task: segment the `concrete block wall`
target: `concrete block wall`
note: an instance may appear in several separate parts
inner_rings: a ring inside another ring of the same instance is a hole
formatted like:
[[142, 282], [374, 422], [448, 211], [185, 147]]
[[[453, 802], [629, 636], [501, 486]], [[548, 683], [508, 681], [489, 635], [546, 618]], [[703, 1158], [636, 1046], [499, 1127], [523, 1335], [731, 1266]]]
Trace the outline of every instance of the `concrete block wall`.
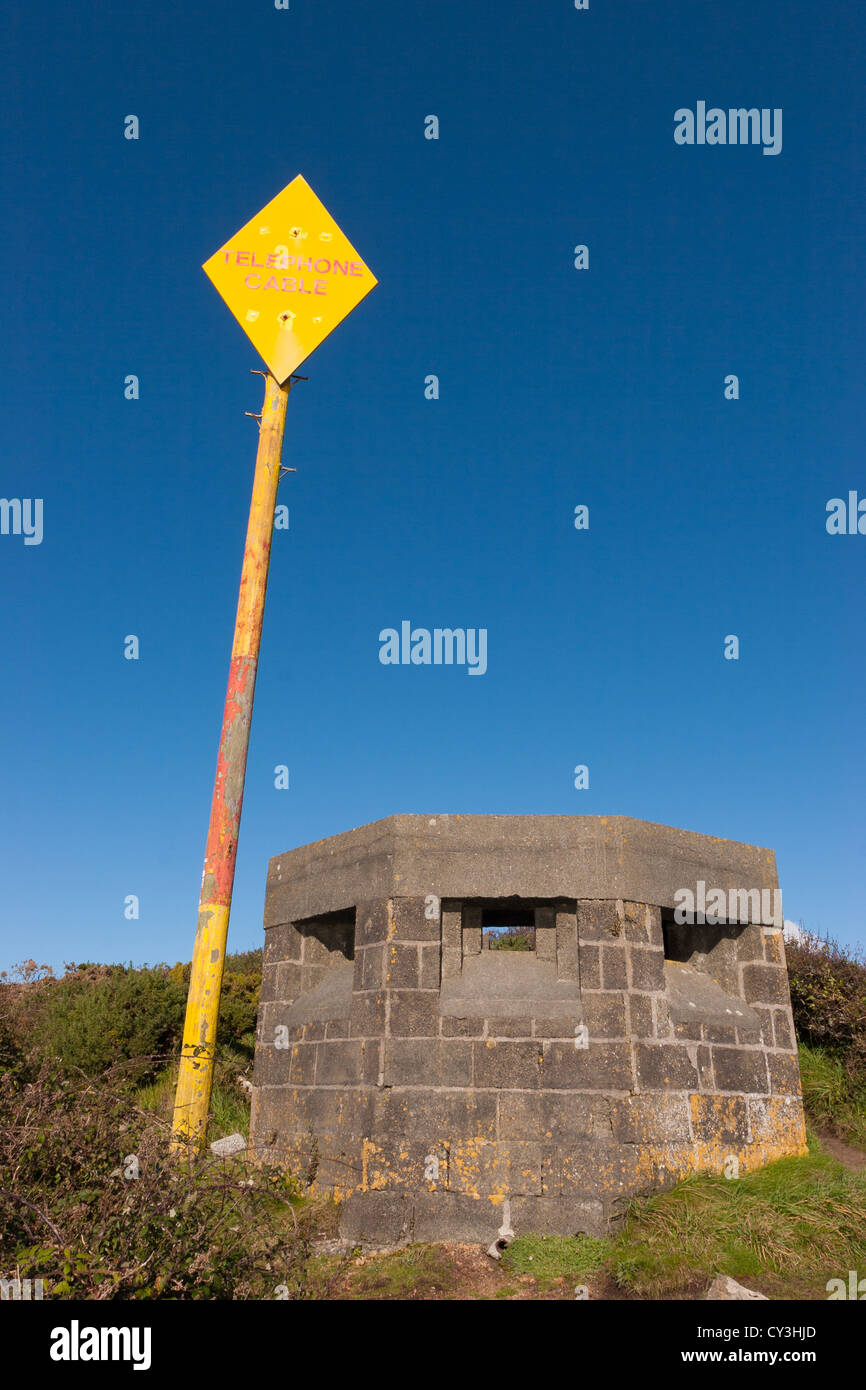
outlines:
[[[667, 1185], [689, 1172], [746, 1170], [805, 1148], [802, 1107], [782, 935], [753, 922], [719, 927], [698, 959], [717, 963], [717, 978], [665, 957], [664, 916], [671, 906], [615, 897], [520, 895], [535, 904], [535, 953], [481, 952], [482, 895], [469, 874], [466, 894], [440, 898], [434, 891], [372, 896], [318, 917], [275, 921], [286, 898], [281, 884], [269, 907], [250, 1138], [264, 1162], [285, 1162], [342, 1202], [343, 1234], [357, 1241], [388, 1242], [406, 1238], [492, 1241], [500, 1230], [602, 1234], [631, 1194]], [[433, 873], [419, 886], [435, 889]]]

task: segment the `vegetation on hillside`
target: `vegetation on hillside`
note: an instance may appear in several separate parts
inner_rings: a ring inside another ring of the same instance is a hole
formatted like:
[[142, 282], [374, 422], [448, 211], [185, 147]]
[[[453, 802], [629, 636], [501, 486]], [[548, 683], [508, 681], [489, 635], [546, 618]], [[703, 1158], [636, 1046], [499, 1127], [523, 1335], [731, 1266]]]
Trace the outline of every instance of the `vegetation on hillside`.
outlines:
[[[787, 1159], [736, 1180], [701, 1175], [629, 1204], [620, 1227], [607, 1239], [520, 1236], [497, 1265], [470, 1247], [415, 1245], [380, 1255], [329, 1254], [314, 1242], [335, 1234], [336, 1209], [329, 1203], [311, 1202], [301, 1180], [281, 1168], [263, 1170], [240, 1159], [179, 1164], [167, 1151], [189, 966], [70, 965], [60, 979], [30, 961], [0, 984], [0, 1276], [45, 1279], [46, 1296], [94, 1298], [574, 1298], [576, 1286], [599, 1298], [698, 1297], [720, 1271], [778, 1298], [827, 1298], [827, 1282], [861, 1266], [866, 1240], [866, 1170], [849, 1171], [821, 1146], [816, 1130], [866, 1148], [866, 965], [858, 953], [808, 938], [787, 952], [810, 1144], [808, 1157]], [[261, 973], [261, 951], [227, 958], [209, 1137], [248, 1129], [248, 1091]], [[498, 949], [524, 949], [513, 932]]]
[[807, 935], [799, 945], [789, 944], [786, 951], [795, 1029], [799, 1045], [801, 1079], [807, 1116], [819, 1128], [866, 1148], [866, 963], [861, 952]]

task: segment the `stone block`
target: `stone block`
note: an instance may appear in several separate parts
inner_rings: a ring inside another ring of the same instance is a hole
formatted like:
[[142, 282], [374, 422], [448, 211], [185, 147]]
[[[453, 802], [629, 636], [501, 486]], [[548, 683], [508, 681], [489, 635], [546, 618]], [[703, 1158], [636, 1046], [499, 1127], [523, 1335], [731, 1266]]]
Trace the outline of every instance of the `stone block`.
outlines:
[[487, 1036], [491, 1038], [517, 1038], [530, 1039], [533, 1035], [533, 1021], [529, 1016], [524, 1017], [490, 1017], [487, 1021]]
[[712, 1064], [712, 1048], [705, 1043], [696, 1048], [696, 1063], [701, 1091], [714, 1091], [716, 1087]]
[[626, 956], [624, 944], [606, 944], [601, 946], [602, 985], [605, 990], [624, 990], [628, 988]]
[[446, 1086], [469, 1087], [472, 1083], [472, 1044], [469, 1040], [451, 1039], [400, 1038], [391, 1037], [386, 1040], [384, 1048], [384, 1086]]
[[355, 1037], [381, 1037], [385, 1030], [385, 1002], [386, 996], [384, 991], [369, 991], [364, 993], [355, 992], [352, 997], [351, 1012], [351, 1034]]
[[438, 943], [422, 944], [419, 948], [419, 987], [423, 989], [438, 989], [440, 985], [441, 961], [441, 951]]
[[419, 948], [417, 944], [404, 944], [392, 941], [387, 948], [386, 984], [392, 989], [418, 989], [420, 985], [420, 973]]
[[275, 983], [275, 998], [287, 1002], [293, 1002], [302, 991], [302, 969], [299, 963], [286, 961], [278, 964], [274, 969]]
[[327, 972], [327, 966], [323, 965], [308, 965], [304, 964], [301, 969], [301, 985], [300, 992], [301, 994], [309, 992], [322, 982]]
[[711, 1144], [740, 1149], [749, 1142], [749, 1123], [748, 1102], [743, 1096], [691, 1095], [689, 1099], [693, 1129], [696, 1140], [699, 1144]]
[[643, 1091], [674, 1090], [696, 1090], [698, 1085], [697, 1069], [689, 1056], [685, 1045], [666, 1043], [651, 1044], [637, 1043], [634, 1047], [639, 1089]]
[[621, 992], [584, 992], [582, 996], [583, 1020], [589, 1033], [590, 1039], [611, 1038], [625, 1038], [628, 1034], [628, 1027], [626, 1017], [626, 995]]
[[586, 944], [581, 940], [579, 947], [579, 973], [581, 990], [602, 988], [600, 946], [592, 944]]
[[689, 1111], [687, 1097], [675, 1094], [643, 1094], [610, 1100], [613, 1136], [619, 1143], [650, 1145], [666, 1142], [689, 1142], [691, 1137], [689, 1125]]
[[392, 902], [393, 924], [393, 939], [402, 942], [414, 941], [439, 942], [441, 935], [440, 913], [436, 912], [434, 916], [427, 916], [429, 908], [425, 897], [411, 898], [395, 897]]
[[645, 904], [629, 901], [623, 901], [623, 927], [625, 938], [629, 943], [650, 944], [650, 936], [647, 919], [647, 909]]
[[788, 1010], [779, 1009], [773, 1012], [773, 1023], [776, 1047], [788, 1051], [796, 1051], [796, 1042], [793, 1029], [791, 1015]]
[[703, 1041], [710, 1043], [737, 1044], [737, 1031], [735, 1027], [708, 1023], [703, 1023]]
[[390, 1192], [369, 1192], [351, 1195], [342, 1205], [340, 1220], [340, 1234], [352, 1244], [370, 1242], [377, 1244], [397, 1244], [412, 1232], [414, 1217], [414, 1202], [406, 1193]]
[[491, 1142], [474, 1138], [454, 1141], [450, 1147], [448, 1170], [448, 1191], [479, 1197], [522, 1195], [541, 1195], [541, 1144], [532, 1142], [514, 1141]]
[[750, 1049], [714, 1046], [712, 1050], [713, 1067], [717, 1091], [732, 1091], [742, 1093], [767, 1094], [769, 1089], [766, 1060], [766, 1055], [763, 1049]]
[[590, 1037], [589, 1048], [576, 1048], [573, 1042], [550, 1041], [543, 1044], [542, 1085], [552, 1090], [632, 1090], [632, 1076], [630, 1048], [626, 1042], [596, 1042]]
[[358, 949], [355, 958], [354, 991], [381, 991], [385, 985], [385, 972], [386, 952], [390, 950], [382, 943]]
[[636, 1147], [632, 1144], [616, 1142], [603, 1146], [588, 1142], [578, 1142], [562, 1149], [560, 1154], [561, 1190], [563, 1197], [571, 1195], [584, 1200], [596, 1198], [613, 1200], [636, 1185], [637, 1161]]
[[532, 1034], [535, 1038], [548, 1039], [573, 1040], [578, 1030], [583, 1023], [583, 1010], [582, 1006], [573, 1013], [565, 1015], [561, 1014], [552, 1018], [542, 1017], [537, 1017], [532, 1020], [533, 1027]]
[[441, 937], [443, 948], [462, 951], [462, 914], [460, 909], [443, 909], [441, 915]]
[[357, 1039], [325, 1041], [320, 1044], [316, 1072], [316, 1085], [348, 1085], [361, 1084], [362, 1078], [363, 1042]]
[[365, 1086], [376, 1086], [382, 1084], [381, 1073], [383, 1062], [384, 1040], [368, 1038], [362, 1040], [363, 1051], [362, 1060], [362, 1081]]
[[627, 997], [629, 1010], [629, 1029], [631, 1037], [640, 1038], [654, 1038], [654, 1029], [652, 1000], [650, 996], [631, 992]]
[[641, 991], [657, 992], [665, 990], [664, 954], [662, 950], [654, 948], [645, 948], [630, 944], [629, 952], [631, 971], [631, 988]]
[[762, 930], [759, 925], [746, 925], [737, 930], [735, 938], [736, 956], [737, 961], [743, 963], [764, 961]]
[[259, 998], [259, 1008], [265, 1004], [275, 1001], [279, 997], [277, 993], [277, 969], [275, 965], [270, 967], [263, 966]]
[[560, 1197], [522, 1197], [514, 1199], [511, 1204], [511, 1221], [516, 1234], [531, 1234], [569, 1236], [584, 1234], [601, 1237], [607, 1234], [608, 1222], [603, 1201], [597, 1199], [581, 1200], [573, 1194]]
[[760, 1003], [774, 1005], [788, 1005], [789, 1001], [788, 983], [786, 970], [780, 966], [764, 964], [749, 964], [742, 967], [743, 992], [746, 1002], [753, 1004]]
[[653, 1005], [656, 1037], [660, 1039], [670, 1038], [673, 1034], [669, 1006], [666, 1000], [659, 996], [653, 996]]
[[290, 1078], [292, 1085], [313, 1086], [315, 1081], [316, 1065], [318, 1044], [301, 1043], [291, 1048], [290, 1053]]
[[801, 1096], [801, 1087], [798, 1063], [796, 1054], [784, 1054], [769, 1052], [766, 1056], [769, 1071], [770, 1089], [773, 1094], [797, 1097]]
[[254, 1086], [258, 1087], [286, 1085], [290, 1082], [291, 1057], [290, 1048], [278, 1049], [273, 1045], [261, 1045], [256, 1049], [254, 1071]]
[[463, 955], [462, 952], [462, 947], [457, 949], [448, 947], [444, 947], [442, 953], [442, 980], [461, 975]]
[[498, 1093], [498, 1133], [500, 1138], [506, 1140], [540, 1140], [545, 1137], [542, 1094], [536, 1090], [528, 1091], [513, 1091], [503, 1090]]
[[494, 1204], [487, 1198], [478, 1198], [454, 1192], [437, 1192], [420, 1192], [415, 1199], [413, 1232], [415, 1241], [434, 1242], [444, 1240], [489, 1245], [496, 1239], [503, 1220], [503, 1207], [501, 1202]]
[[356, 951], [361, 947], [385, 942], [388, 939], [391, 925], [390, 903], [385, 899], [360, 903], [356, 906], [356, 928], [355, 947]]
[[756, 1028], [738, 1026], [735, 1031], [737, 1044], [746, 1046], [761, 1045], [763, 1041], [763, 1031], [760, 1026]]
[[620, 934], [621, 924], [618, 914], [616, 900], [598, 900], [580, 899], [577, 904], [578, 935], [581, 941], [606, 941]]
[[438, 991], [406, 990], [391, 990], [390, 997], [389, 1032], [391, 1036], [434, 1037], [439, 1033]]
[[373, 1092], [370, 1131], [390, 1141], [410, 1137], [418, 1139], [430, 1148], [463, 1137], [495, 1140], [497, 1115], [496, 1092], [484, 1092], [472, 1089], [426, 1090], [393, 1087]]
[[473, 1037], [480, 1037], [484, 1035], [486, 1028], [486, 1020], [482, 1018], [457, 1018], [443, 1015], [440, 1019], [440, 1036]]
[[301, 956], [302, 940], [294, 924], [287, 922], [267, 928], [265, 932], [265, 941], [263, 957], [263, 968], [282, 961], [291, 961], [300, 962]]
[[474, 1083], [477, 1088], [518, 1089], [534, 1089], [540, 1085], [542, 1044], [534, 1041], [488, 1041], [473, 1041]]

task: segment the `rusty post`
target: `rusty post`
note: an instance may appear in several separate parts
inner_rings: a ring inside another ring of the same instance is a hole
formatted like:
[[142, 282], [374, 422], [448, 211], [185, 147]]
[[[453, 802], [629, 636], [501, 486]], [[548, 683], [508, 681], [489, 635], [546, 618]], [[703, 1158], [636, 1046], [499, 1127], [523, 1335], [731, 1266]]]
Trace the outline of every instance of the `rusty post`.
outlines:
[[182, 1153], [201, 1151], [205, 1142], [212, 1084], [217, 1025], [243, 796], [245, 773], [281, 461], [281, 453], [290, 381], [281, 387], [271, 374], [267, 375], [231, 659], [207, 841], [173, 1122], [173, 1148]]

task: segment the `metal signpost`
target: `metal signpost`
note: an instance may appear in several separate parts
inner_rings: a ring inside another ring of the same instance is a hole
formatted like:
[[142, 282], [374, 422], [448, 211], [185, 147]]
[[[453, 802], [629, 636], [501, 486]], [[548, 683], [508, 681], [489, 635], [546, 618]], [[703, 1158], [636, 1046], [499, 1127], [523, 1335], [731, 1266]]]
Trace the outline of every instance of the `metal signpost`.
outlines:
[[173, 1123], [174, 1147], [182, 1153], [195, 1153], [204, 1147], [212, 1084], [217, 1025], [243, 796], [246, 765], [276, 503], [287, 404], [293, 372], [378, 282], [304, 179], [298, 176], [206, 262], [203, 268], [267, 364], [265, 392], [229, 674], [206, 848]]

